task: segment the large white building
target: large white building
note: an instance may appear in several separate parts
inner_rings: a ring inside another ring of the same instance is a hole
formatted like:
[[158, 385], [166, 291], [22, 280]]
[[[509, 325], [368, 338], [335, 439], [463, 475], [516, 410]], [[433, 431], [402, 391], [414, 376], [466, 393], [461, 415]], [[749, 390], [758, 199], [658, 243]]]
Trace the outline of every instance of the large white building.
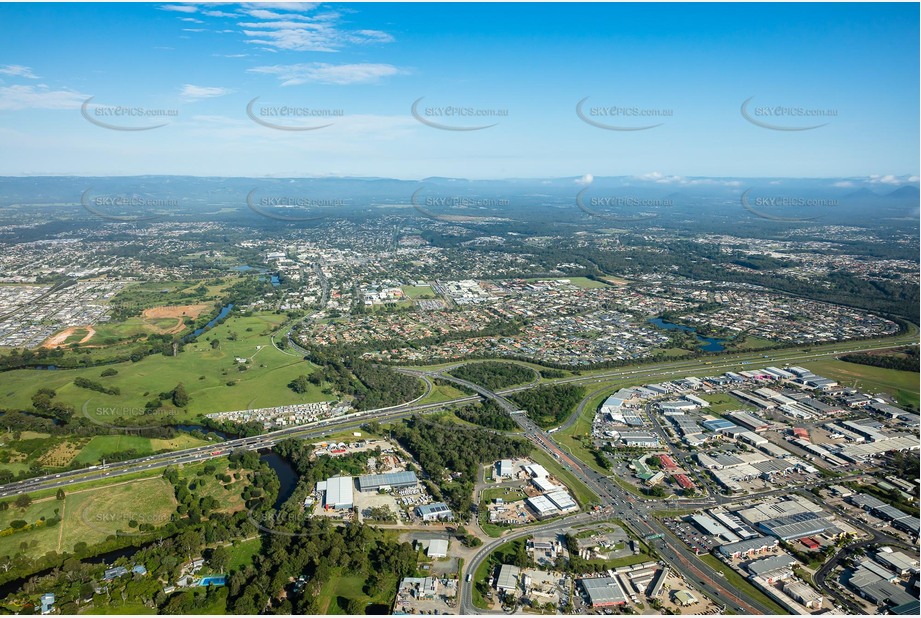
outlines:
[[[353, 477], [349, 476], [331, 477], [325, 481], [325, 491], [324, 504], [327, 509], [351, 509], [353, 506]], [[317, 488], [322, 490], [322, 486]]]

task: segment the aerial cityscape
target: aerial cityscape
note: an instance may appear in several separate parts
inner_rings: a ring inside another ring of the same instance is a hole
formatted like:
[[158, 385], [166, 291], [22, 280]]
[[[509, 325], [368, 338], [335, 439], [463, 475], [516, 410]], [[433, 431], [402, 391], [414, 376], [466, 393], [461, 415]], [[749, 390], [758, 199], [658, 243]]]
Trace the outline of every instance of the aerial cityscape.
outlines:
[[918, 615], [921, 590], [921, 425], [919, 371], [921, 212], [918, 3], [251, 3], [0, 3], [0, 347], [0, 612], [9, 614], [352, 615]]

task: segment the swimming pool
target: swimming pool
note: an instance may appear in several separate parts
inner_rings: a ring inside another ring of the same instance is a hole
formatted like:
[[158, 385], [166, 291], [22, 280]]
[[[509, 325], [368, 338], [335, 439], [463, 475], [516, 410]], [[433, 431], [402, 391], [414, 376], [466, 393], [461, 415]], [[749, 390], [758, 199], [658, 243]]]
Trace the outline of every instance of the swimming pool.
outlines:
[[224, 586], [226, 583], [226, 575], [220, 575], [218, 576], [211, 576], [203, 577], [200, 581], [198, 585], [207, 587], [206, 586], [210, 585], [219, 586]]

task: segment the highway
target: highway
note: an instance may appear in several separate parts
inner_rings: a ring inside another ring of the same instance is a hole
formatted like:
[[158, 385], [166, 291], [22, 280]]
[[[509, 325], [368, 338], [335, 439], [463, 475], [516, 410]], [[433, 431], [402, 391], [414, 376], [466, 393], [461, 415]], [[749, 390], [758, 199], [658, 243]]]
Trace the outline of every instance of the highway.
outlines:
[[[525, 437], [559, 461], [564, 467], [597, 495], [605, 506], [610, 506], [639, 539], [652, 535], [663, 535], [658, 539], [648, 542], [664, 561], [688, 578], [705, 594], [721, 605], [729, 603], [734, 611], [749, 614], [771, 614], [767, 607], [743, 593], [726, 586], [724, 578], [681, 545], [672, 543], [667, 537], [667, 531], [652, 515], [646, 501], [635, 499], [608, 478], [563, 452], [548, 433], [536, 425], [505, 397], [473, 383], [433, 371], [412, 371], [430, 378], [439, 377], [473, 390], [495, 401], [512, 415], [523, 431]], [[480, 612], [472, 603], [472, 586], [464, 585], [466, 573], [474, 573], [477, 566], [499, 545], [517, 536], [507, 536], [492, 543], [485, 544], [465, 568], [466, 572], [461, 574], [460, 609], [462, 614], [472, 614]], [[566, 528], [580, 521], [582, 514], [564, 518], [545, 527], [534, 527], [519, 532], [520, 537], [551, 530], [557, 527]]]

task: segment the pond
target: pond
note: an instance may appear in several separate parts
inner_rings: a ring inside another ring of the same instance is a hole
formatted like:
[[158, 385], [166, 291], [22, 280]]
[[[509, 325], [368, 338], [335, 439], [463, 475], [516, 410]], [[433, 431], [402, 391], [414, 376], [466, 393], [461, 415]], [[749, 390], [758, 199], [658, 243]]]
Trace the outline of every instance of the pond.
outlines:
[[271, 451], [265, 450], [260, 450], [260, 460], [268, 464], [271, 469], [277, 474], [280, 482], [280, 486], [278, 496], [274, 505], [274, 509], [278, 510], [284, 502], [290, 498], [296, 488], [299, 477], [297, 473], [291, 465], [283, 458]]
[[[720, 352], [725, 350], [723, 344], [727, 340], [723, 339], [706, 337], [697, 334], [697, 338], [701, 345], [700, 346], [703, 351], [710, 352]], [[648, 321], [657, 327], [666, 330], [680, 330], [686, 332], [696, 333], [696, 328], [664, 321], [661, 317], [648, 319]]]

